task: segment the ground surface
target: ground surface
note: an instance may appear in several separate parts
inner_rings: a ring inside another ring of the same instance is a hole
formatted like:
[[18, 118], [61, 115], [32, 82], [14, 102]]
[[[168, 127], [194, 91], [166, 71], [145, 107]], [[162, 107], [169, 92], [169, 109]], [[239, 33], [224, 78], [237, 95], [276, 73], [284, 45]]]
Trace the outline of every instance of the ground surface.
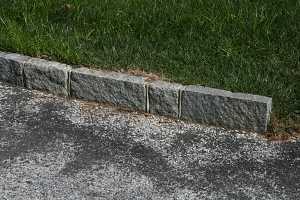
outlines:
[[260, 137], [253, 134], [242, 134], [238, 132], [186, 123], [155, 116], [119, 111], [115, 108], [66, 99], [0, 84], [0, 199], [138, 199], [188, 200], [199, 199], [291, 199], [296, 200], [300, 198], [300, 141], [294, 141], [283, 143], [271, 143]]
[[300, 113], [299, 85], [300, 67], [300, 0], [270, 0], [266, 1], [256, 0], [200, 0], [101, 0], [34, 0], [1, 0], [0, 9], [0, 50], [15, 51], [34, 56], [40, 56], [74, 64], [83, 64], [95, 67], [118, 70], [123, 69], [138, 69], [156, 73], [174, 81], [187, 84], [197, 84], [240, 92], [250, 93], [273, 97], [273, 107], [277, 118], [283, 123], [288, 119], [294, 121], [296, 113]]

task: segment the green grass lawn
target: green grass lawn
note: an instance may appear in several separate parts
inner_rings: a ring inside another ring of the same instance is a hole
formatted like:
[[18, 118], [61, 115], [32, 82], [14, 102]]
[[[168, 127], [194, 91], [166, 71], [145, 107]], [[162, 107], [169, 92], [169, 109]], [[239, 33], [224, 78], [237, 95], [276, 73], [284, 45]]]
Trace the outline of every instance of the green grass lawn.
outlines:
[[0, 50], [19, 52], [34, 56], [47, 55], [52, 59], [74, 64], [80, 64], [109, 69], [121, 69], [135, 68], [157, 73], [170, 80], [187, 84], [197, 84], [239, 92], [251, 93], [273, 97], [273, 109], [277, 119], [283, 120], [297, 118], [300, 107], [300, 0], [150, 0], [1, 0], [0, 7]]

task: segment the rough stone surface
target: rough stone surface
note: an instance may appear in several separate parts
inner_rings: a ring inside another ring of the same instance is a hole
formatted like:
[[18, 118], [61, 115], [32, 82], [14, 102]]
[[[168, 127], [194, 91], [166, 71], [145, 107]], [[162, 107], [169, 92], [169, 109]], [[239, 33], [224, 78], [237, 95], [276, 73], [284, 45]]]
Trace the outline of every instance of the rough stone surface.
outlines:
[[15, 85], [22, 86], [24, 85], [23, 80], [23, 67], [24, 63], [30, 59], [30, 57], [21, 55], [19, 54], [10, 53], [0, 52], [0, 80], [6, 82], [10, 83]]
[[134, 112], [120, 112], [117, 108], [59, 97], [53, 95], [0, 84], [0, 199], [7, 200], [59, 199], [68, 200], [96, 199], [105, 200], [216, 200], [224, 199], [245, 200], [300, 200], [300, 141], [296, 139], [290, 141], [278, 143], [268, 141], [256, 134], [246, 134], [240, 131], [227, 131], [221, 128], [207, 127], [196, 124], [172, 120], [159, 116], [138, 114]]
[[71, 94], [75, 97], [94, 101], [105, 102], [135, 110], [145, 110], [151, 113], [191, 120], [205, 124], [220, 126], [232, 129], [242, 129], [260, 132], [265, 132], [267, 128], [267, 124], [270, 117], [272, 99], [260, 96], [236, 93], [215, 89], [198, 86], [186, 86], [182, 93], [182, 97], [178, 96], [183, 86], [176, 84], [172, 84], [160, 81], [150, 83], [146, 92], [144, 77], [132, 76], [121, 73], [90, 70], [83, 68], [72, 70], [70, 66], [63, 64], [11, 53], [0, 52], [0, 80], [17, 85], [24, 86], [30, 89], [34, 89], [48, 91], [55, 94], [66, 96]]
[[269, 118], [269, 114], [271, 110], [272, 99], [267, 97], [246, 94], [232, 93], [227, 91], [197, 86], [186, 86], [182, 93], [182, 118], [195, 121], [200, 123], [226, 127], [232, 129], [238, 129], [249, 130], [259, 132], [265, 132], [267, 129], [267, 125]]
[[94, 101], [110, 103], [117, 106], [125, 107], [130, 109], [145, 110], [146, 105], [146, 101], [144, 81], [143, 77], [132, 76], [121, 73], [111, 72], [98, 71], [92, 70], [85, 68], [80, 68], [71, 71], [71, 95], [77, 98]]
[[149, 110], [150, 113], [162, 115], [166, 116], [177, 117], [179, 116], [179, 93], [180, 89], [184, 86], [177, 84], [169, 83], [161, 81], [156, 81], [149, 84], [148, 87]]
[[30, 89], [35, 89], [39, 90], [48, 91], [54, 94], [62, 95], [64, 96], [68, 96], [68, 86], [69, 88], [68, 74], [71, 70], [71, 67], [65, 64], [45, 60], [36, 58], [32, 58], [27, 62], [25, 63], [24, 68], [25, 86]]

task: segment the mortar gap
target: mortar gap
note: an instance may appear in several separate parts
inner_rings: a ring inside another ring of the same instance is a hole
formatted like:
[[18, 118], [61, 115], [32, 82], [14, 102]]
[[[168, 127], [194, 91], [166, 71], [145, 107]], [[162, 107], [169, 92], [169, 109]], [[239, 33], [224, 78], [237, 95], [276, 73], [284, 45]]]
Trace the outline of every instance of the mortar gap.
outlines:
[[182, 110], [181, 112], [182, 106], [182, 91], [180, 88], [178, 91], [178, 97], [177, 101], [178, 105], [178, 116], [176, 116], [180, 119], [181, 118], [181, 114]]
[[71, 70], [68, 70], [67, 73], [67, 93], [68, 97], [71, 97]]
[[149, 85], [147, 84], [145, 84], [145, 102], [146, 102], [145, 106], [145, 110], [148, 114], [150, 111], [149, 96]]
[[22, 86], [25, 88], [27, 88], [26, 79], [25, 72], [25, 68], [23, 64], [22, 66], [21, 74], [22, 78]]

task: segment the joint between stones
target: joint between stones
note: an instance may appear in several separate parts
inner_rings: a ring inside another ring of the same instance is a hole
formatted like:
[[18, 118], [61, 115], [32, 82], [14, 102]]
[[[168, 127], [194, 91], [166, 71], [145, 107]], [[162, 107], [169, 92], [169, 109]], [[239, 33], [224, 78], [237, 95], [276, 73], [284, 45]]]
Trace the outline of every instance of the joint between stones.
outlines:
[[145, 110], [148, 114], [150, 111], [149, 96], [149, 85], [147, 84], [144, 85], [145, 97]]
[[23, 65], [21, 70], [22, 84], [21, 82], [22, 86], [26, 88], [26, 79]]
[[178, 97], [177, 101], [178, 105], [178, 116], [179, 120], [181, 117], [181, 113], [182, 105], [181, 107], [182, 101], [182, 91], [180, 88], [178, 91]]
[[70, 97], [71, 95], [71, 70], [67, 70], [67, 78], [66, 82], [67, 86], [66, 84], [67, 93], [67, 96]]

